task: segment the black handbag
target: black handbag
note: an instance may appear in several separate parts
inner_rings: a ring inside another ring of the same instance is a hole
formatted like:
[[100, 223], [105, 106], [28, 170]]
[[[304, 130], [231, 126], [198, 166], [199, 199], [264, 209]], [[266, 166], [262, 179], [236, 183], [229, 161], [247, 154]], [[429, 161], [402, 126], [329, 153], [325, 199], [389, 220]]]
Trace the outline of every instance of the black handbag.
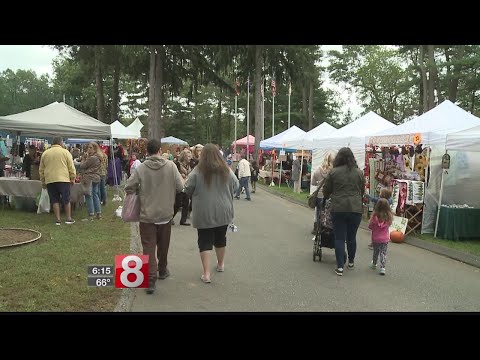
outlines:
[[318, 188], [308, 197], [308, 206], [313, 209], [316, 207], [317, 198], [320, 187], [316, 187]]

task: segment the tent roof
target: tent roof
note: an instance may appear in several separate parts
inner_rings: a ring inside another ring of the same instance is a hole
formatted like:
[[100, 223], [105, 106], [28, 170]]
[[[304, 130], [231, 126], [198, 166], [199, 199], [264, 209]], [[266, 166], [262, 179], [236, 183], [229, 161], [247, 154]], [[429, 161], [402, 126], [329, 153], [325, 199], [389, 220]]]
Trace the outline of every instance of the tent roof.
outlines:
[[127, 130], [128, 129], [134, 133], [135, 133], [137, 138], [140, 138], [141, 136], [140, 130], [141, 132], [141, 130], [144, 126], [141, 121], [137, 118], [131, 123], [131, 124], [127, 126]]
[[81, 112], [70, 106], [64, 103], [53, 102], [54, 103], [35, 109], [2, 117], [0, 117], [0, 129], [15, 132], [19, 132], [23, 135], [38, 136], [56, 136], [71, 137], [94, 138], [111, 138], [110, 126]]
[[161, 143], [168, 144], [184, 145], [188, 145], [189, 144], [185, 141], [175, 137], [171, 136], [167, 137], [161, 138]]
[[299, 149], [304, 149], [309, 150], [313, 149], [313, 145], [315, 140], [323, 139], [332, 135], [337, 129], [329, 124], [325, 122], [314, 128], [302, 135], [287, 142], [286, 145], [288, 148]]
[[[380, 136], [385, 136], [412, 134], [421, 133], [427, 140], [434, 141], [434, 137], [443, 137], [447, 134], [480, 125], [480, 118], [477, 117], [454, 104], [448, 100], [446, 100], [434, 108], [415, 118], [394, 128], [382, 131], [375, 134], [376, 138]], [[431, 132], [433, 136], [426, 135]]]
[[270, 138], [260, 141], [260, 147], [266, 150], [274, 148], [279, 149], [286, 147], [286, 143], [303, 135], [307, 133], [296, 126], [293, 126], [288, 129]]
[[[246, 146], [247, 144], [247, 136], [244, 137], [236, 140], [236, 144], [238, 146]], [[255, 137], [251, 135], [248, 135], [248, 145], [250, 146], [254, 146], [255, 144]], [[232, 141], [232, 147], [235, 143], [235, 140], [233, 143]]]
[[480, 152], [480, 125], [468, 129], [453, 133], [447, 135], [446, 150], [471, 151]]
[[378, 132], [390, 129], [395, 127], [395, 124], [394, 124], [373, 112], [372, 111], [362, 116], [353, 122], [346, 125], [334, 132], [328, 137], [338, 138], [357, 137], [361, 137], [371, 135]]
[[323, 122], [323, 123], [314, 128], [309, 131], [304, 135], [303, 140], [312, 140], [316, 138], [323, 138], [330, 135], [331, 134], [337, 130], [336, 128], [326, 122]]
[[130, 129], [129, 129], [117, 120], [110, 125], [111, 129], [112, 138], [123, 139], [136, 139], [140, 137], [140, 136]]

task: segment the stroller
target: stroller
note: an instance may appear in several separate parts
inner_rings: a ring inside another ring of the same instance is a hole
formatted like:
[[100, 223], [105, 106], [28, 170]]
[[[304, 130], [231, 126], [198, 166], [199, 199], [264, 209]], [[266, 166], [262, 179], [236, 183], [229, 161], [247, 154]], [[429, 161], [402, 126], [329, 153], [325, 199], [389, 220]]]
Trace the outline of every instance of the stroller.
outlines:
[[[322, 259], [322, 248], [335, 249], [335, 242], [333, 229], [333, 225], [331, 217], [331, 199], [324, 199], [319, 213], [319, 217], [317, 220], [317, 230], [315, 236], [313, 248], [313, 260], [315, 263], [317, 256], [320, 262]], [[346, 263], [347, 253], [345, 251], [344, 257]]]

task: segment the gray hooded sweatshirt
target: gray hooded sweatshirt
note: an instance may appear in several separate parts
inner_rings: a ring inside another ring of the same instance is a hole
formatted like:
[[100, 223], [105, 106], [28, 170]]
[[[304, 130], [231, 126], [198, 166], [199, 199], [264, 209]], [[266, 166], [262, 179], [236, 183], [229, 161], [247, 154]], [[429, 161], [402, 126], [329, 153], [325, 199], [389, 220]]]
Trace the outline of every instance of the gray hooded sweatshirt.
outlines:
[[171, 161], [165, 159], [158, 155], [152, 155], [134, 170], [127, 182], [125, 189], [126, 193], [133, 193], [138, 192], [140, 199], [141, 208], [140, 215], [140, 222], [149, 223], [162, 223], [171, 220], [173, 216], [175, 199], [176, 193], [183, 191], [183, 182], [180, 174], [175, 164]]

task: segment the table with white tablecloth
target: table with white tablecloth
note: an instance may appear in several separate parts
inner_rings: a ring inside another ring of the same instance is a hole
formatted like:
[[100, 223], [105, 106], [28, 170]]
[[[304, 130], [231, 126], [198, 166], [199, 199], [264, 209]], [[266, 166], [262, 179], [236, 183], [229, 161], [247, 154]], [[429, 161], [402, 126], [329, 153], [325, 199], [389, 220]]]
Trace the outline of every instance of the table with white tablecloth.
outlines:
[[[42, 183], [38, 180], [33, 180], [23, 179], [15, 177], [0, 177], [0, 195], [16, 196], [19, 197], [36, 198], [40, 194], [42, 189]], [[82, 184], [76, 183], [71, 187], [70, 198], [71, 202], [76, 204], [84, 202], [84, 197], [81, 185]]]

